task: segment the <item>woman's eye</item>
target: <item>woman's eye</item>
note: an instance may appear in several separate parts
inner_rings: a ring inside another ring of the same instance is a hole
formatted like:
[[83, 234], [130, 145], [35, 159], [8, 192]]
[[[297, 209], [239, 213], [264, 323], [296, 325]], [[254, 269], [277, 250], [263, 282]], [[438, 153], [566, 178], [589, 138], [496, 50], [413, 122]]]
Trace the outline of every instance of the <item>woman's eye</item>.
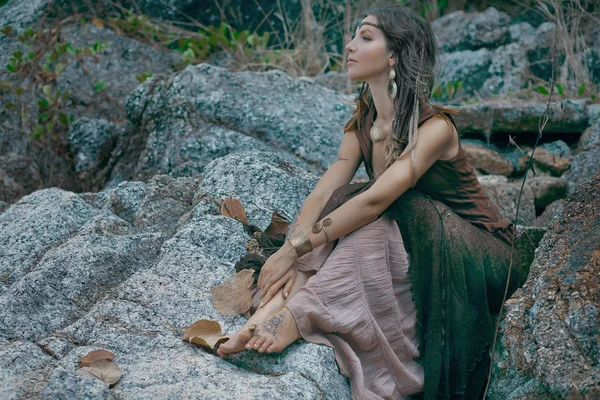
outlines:
[[372, 39], [365, 37], [363, 37], [363, 40], [365, 41], [369, 41]]

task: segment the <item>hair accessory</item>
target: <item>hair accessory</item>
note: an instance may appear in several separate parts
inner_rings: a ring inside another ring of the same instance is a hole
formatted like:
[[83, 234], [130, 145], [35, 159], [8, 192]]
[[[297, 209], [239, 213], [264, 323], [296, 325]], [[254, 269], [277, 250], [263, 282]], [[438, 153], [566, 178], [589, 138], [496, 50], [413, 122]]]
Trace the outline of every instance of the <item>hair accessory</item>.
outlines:
[[295, 249], [297, 253], [298, 257], [300, 257], [305, 254], [311, 252], [313, 249], [312, 243], [310, 239], [304, 230], [300, 230], [300, 231], [294, 234], [287, 238]]
[[377, 124], [375, 124], [373, 118], [373, 113], [372, 116], [372, 122], [373, 124], [370, 130], [370, 137], [373, 142], [378, 142], [384, 140], [386, 136], [384, 134], [380, 126], [386, 123], [391, 120], [395, 120], [395, 115], [394, 115], [387, 120]]

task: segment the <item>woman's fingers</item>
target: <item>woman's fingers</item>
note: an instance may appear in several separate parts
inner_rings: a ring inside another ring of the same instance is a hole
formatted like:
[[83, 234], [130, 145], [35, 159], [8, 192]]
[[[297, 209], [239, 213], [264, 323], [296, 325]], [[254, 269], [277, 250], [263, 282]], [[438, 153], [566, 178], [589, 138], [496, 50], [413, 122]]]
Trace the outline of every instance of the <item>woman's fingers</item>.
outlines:
[[292, 274], [292, 275], [289, 279], [285, 285], [283, 292], [284, 298], [287, 299], [291, 291], [294, 284], [296, 278], [296, 274]]
[[272, 298], [286, 282], [289, 278], [288, 276], [284, 276], [277, 281], [273, 284], [266, 288], [266, 292], [263, 297], [262, 295], [261, 302], [259, 308], [263, 305], [269, 302]]

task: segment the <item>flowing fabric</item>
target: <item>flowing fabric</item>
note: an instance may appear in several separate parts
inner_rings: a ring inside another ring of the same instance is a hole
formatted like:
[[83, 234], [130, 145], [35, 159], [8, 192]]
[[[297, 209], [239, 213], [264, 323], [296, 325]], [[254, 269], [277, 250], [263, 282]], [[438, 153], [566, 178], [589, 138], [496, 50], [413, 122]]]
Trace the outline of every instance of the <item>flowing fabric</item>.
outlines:
[[[286, 306], [294, 316], [301, 336], [308, 341], [332, 346], [341, 372], [350, 378], [353, 399], [401, 399], [405, 398], [444, 399], [481, 399], [490, 365], [489, 350], [493, 340], [496, 316], [501, 305], [507, 278], [509, 282], [508, 298], [526, 279], [517, 250], [510, 247], [516, 233], [512, 224], [502, 218], [479, 184], [460, 144], [459, 155], [453, 160], [436, 162], [421, 179], [415, 189], [405, 192], [374, 221], [301, 257], [298, 261], [298, 270], [316, 272], [288, 301]], [[318, 219], [322, 219], [350, 199], [368, 189], [374, 182], [367, 122], [357, 133], [370, 182], [346, 184], [333, 193]], [[421, 113], [420, 125], [434, 114], [425, 108]]]

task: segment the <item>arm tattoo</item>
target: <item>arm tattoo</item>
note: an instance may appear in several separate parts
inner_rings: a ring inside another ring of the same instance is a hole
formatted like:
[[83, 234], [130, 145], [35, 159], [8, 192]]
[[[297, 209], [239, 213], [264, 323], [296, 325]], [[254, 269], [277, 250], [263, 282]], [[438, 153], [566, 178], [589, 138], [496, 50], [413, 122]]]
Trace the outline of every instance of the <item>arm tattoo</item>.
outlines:
[[303, 210], [303, 208], [301, 207], [296, 215], [286, 234], [286, 238], [287, 238], [296, 232], [297, 228], [301, 227], [300, 226], [300, 222], [299, 224], [298, 219], [301, 215]]
[[333, 162], [342, 161], [348, 161], [348, 159], [347, 158], [343, 158], [342, 154], [338, 154], [338, 155], [335, 161]]

